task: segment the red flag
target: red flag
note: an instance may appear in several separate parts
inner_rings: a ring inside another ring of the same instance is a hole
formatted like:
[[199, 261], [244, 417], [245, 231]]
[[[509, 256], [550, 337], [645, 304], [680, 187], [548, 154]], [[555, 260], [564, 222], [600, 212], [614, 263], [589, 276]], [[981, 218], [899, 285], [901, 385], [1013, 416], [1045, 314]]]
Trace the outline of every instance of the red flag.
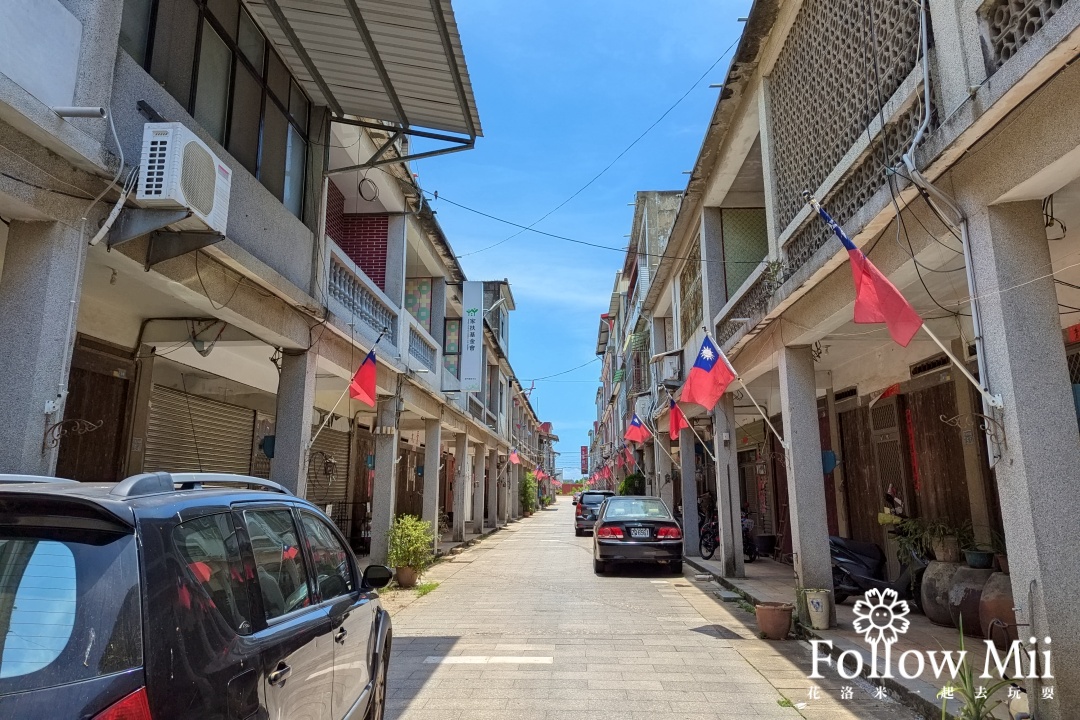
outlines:
[[711, 411], [732, 381], [738, 376], [721, 350], [714, 344], [710, 337], [705, 336], [694, 365], [690, 371], [682, 389], [681, 401], [695, 403]]
[[672, 399], [670, 400], [669, 421], [669, 435], [672, 441], [677, 441], [679, 434], [683, 428], [689, 427], [688, 421], [676, 402]]
[[642, 422], [635, 413], [629, 426], [624, 435], [624, 439], [633, 442], [645, 442], [651, 435], [648, 429], [644, 427]]
[[349, 393], [352, 398], [360, 401], [372, 407], [376, 406], [376, 382], [377, 368], [374, 349], [372, 349], [365, 358], [353, 377], [349, 387]]
[[817, 206], [818, 213], [833, 230], [848, 251], [856, 295], [853, 319], [855, 323], [885, 323], [893, 340], [902, 347], [907, 347], [914, 336], [923, 325], [923, 320], [897, 288], [888, 280], [853, 242], [825, 210]]
[[624, 458], [622, 454], [620, 453], [617, 458], [617, 464], [620, 469], [624, 466]]
[[509, 456], [509, 463], [516, 465], [520, 464], [520, 459], [518, 453], [516, 449], [512, 449]]
[[635, 464], [635, 460], [632, 449], [631, 447], [627, 446], [625, 449], [625, 466], [629, 469]]

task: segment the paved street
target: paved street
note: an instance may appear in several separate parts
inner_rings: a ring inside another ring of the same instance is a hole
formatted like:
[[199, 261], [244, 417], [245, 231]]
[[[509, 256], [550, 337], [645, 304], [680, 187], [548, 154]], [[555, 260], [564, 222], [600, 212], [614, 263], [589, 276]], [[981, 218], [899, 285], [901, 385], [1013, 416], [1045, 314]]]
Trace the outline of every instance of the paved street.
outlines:
[[911, 718], [915, 715], [894, 702], [874, 700], [865, 688], [854, 686], [853, 700], [840, 701], [840, 683], [821, 684], [821, 700], [808, 700], [809, 649], [796, 642], [773, 643], [757, 639], [753, 616], [712, 596], [713, 584], [646, 568], [630, 568], [597, 578], [591, 568], [591, 538], [574, 538], [570, 500], [562, 497], [555, 507], [513, 524], [452, 560], [434, 567], [424, 579], [439, 581], [437, 590], [402, 607], [391, 599], [395, 635], [389, 687], [389, 718], [556, 720], [566, 718], [743, 718]]

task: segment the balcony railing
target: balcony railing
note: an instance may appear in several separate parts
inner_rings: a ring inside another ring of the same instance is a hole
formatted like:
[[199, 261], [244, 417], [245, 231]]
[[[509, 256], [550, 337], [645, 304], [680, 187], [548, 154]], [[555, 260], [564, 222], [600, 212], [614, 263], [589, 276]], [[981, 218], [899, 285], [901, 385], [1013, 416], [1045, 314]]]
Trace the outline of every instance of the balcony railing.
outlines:
[[420, 361], [426, 368], [432, 372], [436, 372], [437, 368], [438, 352], [436, 346], [422, 334], [418, 327], [414, 324], [410, 322], [409, 329], [409, 352], [410, 356]]
[[386, 337], [394, 346], [398, 344], [397, 313], [374, 284], [353, 262], [332, 248], [329, 269], [329, 294], [331, 299], [339, 302], [344, 308], [346, 316], [351, 316], [361, 320], [376, 334], [386, 330]]

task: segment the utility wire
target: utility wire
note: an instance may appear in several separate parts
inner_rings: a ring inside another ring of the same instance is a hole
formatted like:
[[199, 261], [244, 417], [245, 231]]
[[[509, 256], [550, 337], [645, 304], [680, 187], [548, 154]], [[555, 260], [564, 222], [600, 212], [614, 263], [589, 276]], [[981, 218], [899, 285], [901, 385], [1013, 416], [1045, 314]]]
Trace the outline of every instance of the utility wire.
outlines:
[[529, 225], [523, 227], [517, 232], [498, 242], [484, 248], [459, 255], [459, 258], [477, 254], [494, 248], [533, 228], [547, 218], [572, 201], [605, 174], [623, 157], [654, 129], [691, 94], [696, 87], [702, 82], [739, 42], [741, 38], [741, 33], [724, 51], [693, 83], [688, 89], [651, 124], [616, 156], [601, 170], [562, 202]]
[[545, 380], [567, 374], [574, 371], [587, 366], [600, 360], [598, 356], [587, 362], [564, 371], [541, 377], [521, 380], [519, 378], [519, 382], [529, 382]]

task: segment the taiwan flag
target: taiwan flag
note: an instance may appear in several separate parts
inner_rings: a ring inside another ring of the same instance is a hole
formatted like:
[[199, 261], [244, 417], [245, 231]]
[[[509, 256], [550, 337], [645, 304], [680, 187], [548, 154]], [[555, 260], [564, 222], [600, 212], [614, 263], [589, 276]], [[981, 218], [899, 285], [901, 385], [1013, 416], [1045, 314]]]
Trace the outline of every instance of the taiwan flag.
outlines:
[[689, 427], [689, 424], [685, 416], [674, 399], [670, 399], [669, 428], [669, 436], [673, 442], [678, 440], [679, 434], [683, 428]]
[[732, 381], [736, 379], [737, 375], [724, 354], [707, 335], [703, 341], [695, 362], [682, 389], [681, 401], [698, 404], [711, 411]]
[[923, 320], [901, 293], [849, 238], [843, 230], [826, 211], [814, 202], [817, 211], [841, 241], [849, 255], [855, 289], [854, 322], [858, 324], [871, 323], [886, 323], [891, 338], [900, 345], [906, 348], [923, 324]]
[[509, 462], [514, 465], [520, 464], [520, 459], [518, 453], [516, 449], [512, 449], [509, 456]]
[[627, 446], [625, 449], [625, 465], [628, 469], [636, 465], [636, 461], [631, 447]]
[[372, 349], [365, 358], [353, 377], [349, 387], [349, 393], [351, 398], [358, 400], [372, 407], [376, 406], [376, 378], [377, 368], [374, 349]]
[[624, 435], [624, 439], [633, 442], [645, 442], [651, 435], [648, 429], [644, 427], [642, 422], [635, 413], [627, 430]]

